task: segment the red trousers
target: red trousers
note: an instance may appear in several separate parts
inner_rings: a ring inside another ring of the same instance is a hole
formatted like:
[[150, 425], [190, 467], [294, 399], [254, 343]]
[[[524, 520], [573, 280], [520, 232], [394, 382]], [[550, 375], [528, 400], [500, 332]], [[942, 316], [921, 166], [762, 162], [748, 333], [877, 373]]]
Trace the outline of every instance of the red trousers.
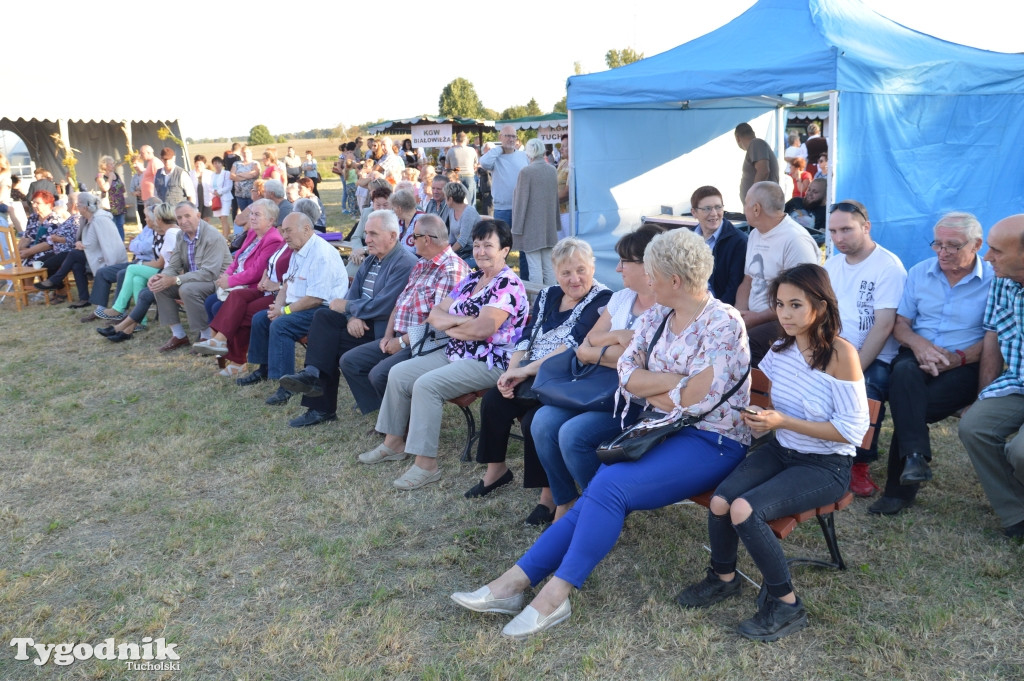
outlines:
[[211, 329], [226, 336], [228, 349], [226, 359], [236, 364], [246, 364], [250, 339], [251, 323], [254, 313], [268, 309], [275, 299], [275, 295], [266, 295], [261, 291], [253, 289], [240, 289], [231, 291], [210, 324]]

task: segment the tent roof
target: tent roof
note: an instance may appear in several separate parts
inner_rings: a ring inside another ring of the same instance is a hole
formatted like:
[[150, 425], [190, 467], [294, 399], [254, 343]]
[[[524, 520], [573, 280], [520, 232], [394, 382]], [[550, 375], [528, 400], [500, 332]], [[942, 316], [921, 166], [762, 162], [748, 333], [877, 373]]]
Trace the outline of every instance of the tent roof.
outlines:
[[568, 127], [568, 115], [564, 113], [556, 112], [538, 116], [530, 116], [513, 119], [495, 121], [495, 127], [499, 128], [505, 125], [511, 125], [517, 129], [538, 129], [542, 127]]
[[[610, 71], [568, 78], [568, 105], [570, 109], [617, 107], [625, 105], [663, 105], [697, 100], [764, 95], [803, 99], [800, 95], [834, 90], [881, 94], [985, 94], [1024, 92], [1024, 56], [991, 52], [952, 43], [912, 30], [877, 14], [857, 0], [761, 0], [744, 13], [718, 29], [668, 51]], [[799, 41], [782, 36], [800, 36]]]
[[385, 121], [368, 128], [368, 134], [379, 134], [395, 128], [407, 128], [414, 125], [433, 123], [451, 123], [456, 130], [481, 129], [491, 131], [494, 127], [494, 121], [482, 120], [467, 118], [461, 118], [430, 116], [423, 115], [410, 118]]

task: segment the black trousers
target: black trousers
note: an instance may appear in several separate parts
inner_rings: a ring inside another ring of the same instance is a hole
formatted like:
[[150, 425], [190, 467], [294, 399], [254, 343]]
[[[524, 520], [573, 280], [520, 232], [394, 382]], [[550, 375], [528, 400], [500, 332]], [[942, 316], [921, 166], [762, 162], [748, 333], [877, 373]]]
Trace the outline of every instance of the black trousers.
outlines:
[[87, 260], [84, 251], [73, 249], [53, 257], [58, 258], [64, 256], [56, 271], [49, 274], [49, 280], [54, 283], [60, 285], [69, 272], [74, 272], [79, 301], [89, 300], [89, 292], [87, 274]]
[[314, 315], [307, 337], [305, 365], [316, 367], [324, 384], [324, 393], [318, 397], [303, 396], [301, 403], [304, 407], [326, 413], [335, 413], [337, 409], [338, 393], [340, 377], [339, 361], [341, 356], [350, 349], [375, 340], [373, 325], [361, 338], [355, 338], [347, 331], [348, 315], [324, 308], [318, 310]]
[[784, 336], [784, 332], [777, 320], [773, 319], [748, 329], [748, 335], [751, 357], [751, 367], [757, 367], [762, 359], [767, 353], [775, 342]]
[[919, 368], [918, 362], [910, 348], [902, 348], [893, 362], [889, 386], [889, 403], [894, 429], [888, 456], [888, 475], [884, 495], [904, 499], [913, 499], [920, 485], [901, 485], [899, 481], [905, 457], [911, 453], [920, 453], [931, 461], [931, 454], [928, 424], [942, 420], [975, 401], [978, 388], [978, 364], [970, 364], [945, 371], [934, 377]]
[[540, 488], [549, 486], [547, 476], [537, 454], [531, 431], [532, 419], [541, 405], [537, 400], [516, 398], [506, 399], [496, 387], [490, 389], [484, 396], [481, 402], [481, 430], [478, 444], [477, 463], [496, 463], [505, 461], [512, 424], [516, 419], [520, 419], [524, 442], [524, 471], [523, 476], [525, 488]]

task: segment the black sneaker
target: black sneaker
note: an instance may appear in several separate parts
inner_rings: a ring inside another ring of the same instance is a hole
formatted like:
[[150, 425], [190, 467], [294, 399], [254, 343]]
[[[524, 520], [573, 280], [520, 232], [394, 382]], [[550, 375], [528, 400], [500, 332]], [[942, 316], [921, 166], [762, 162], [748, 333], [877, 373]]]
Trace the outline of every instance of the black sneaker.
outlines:
[[771, 642], [801, 630], [808, 626], [808, 619], [803, 603], [799, 599], [793, 604], [787, 604], [772, 596], [762, 589], [767, 598], [759, 599], [758, 612], [751, 618], [741, 623], [738, 628], [738, 632], [743, 636], [749, 639], [766, 642]]
[[682, 590], [676, 597], [676, 601], [680, 606], [688, 608], [701, 608], [710, 606], [731, 596], [740, 594], [742, 587], [742, 583], [738, 576], [734, 575], [733, 580], [726, 582], [721, 580], [712, 568], [708, 568], [706, 578]]

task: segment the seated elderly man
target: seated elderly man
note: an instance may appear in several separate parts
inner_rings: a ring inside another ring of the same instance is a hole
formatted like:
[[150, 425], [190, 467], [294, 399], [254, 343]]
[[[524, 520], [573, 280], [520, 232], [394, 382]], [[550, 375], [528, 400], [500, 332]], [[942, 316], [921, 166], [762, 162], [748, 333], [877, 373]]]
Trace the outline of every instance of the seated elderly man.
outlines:
[[929, 464], [931, 457], [928, 424], [944, 419], [974, 401], [978, 388], [979, 365], [984, 334], [982, 323], [993, 275], [992, 267], [978, 256], [982, 241], [982, 229], [978, 219], [968, 213], [955, 212], [944, 215], [935, 226], [931, 246], [938, 256], [921, 262], [909, 269], [893, 332], [902, 347], [893, 362], [889, 385], [889, 403], [894, 431], [889, 451], [888, 477], [883, 496], [868, 509], [873, 514], [893, 515], [913, 504], [920, 485], [933, 477]]
[[805, 263], [819, 264], [820, 251], [808, 232], [784, 212], [785, 196], [777, 182], [763, 181], [753, 185], [746, 193], [744, 212], [751, 229], [748, 236], [743, 279], [737, 288], [735, 308], [740, 311], [748, 332], [752, 366], [757, 366], [774, 341], [782, 337], [783, 331], [777, 320], [775, 309], [769, 305], [768, 290], [780, 271]]
[[365, 414], [378, 410], [382, 402], [390, 369], [394, 365], [411, 357], [414, 349], [412, 331], [419, 331], [418, 337], [422, 338], [423, 326], [431, 309], [452, 292], [456, 284], [469, 274], [470, 268], [449, 246], [446, 226], [437, 215], [424, 215], [417, 222], [414, 237], [419, 258], [409, 277], [405, 289], [401, 292], [387, 322], [386, 331], [378, 342], [361, 345], [346, 352], [341, 358], [341, 369], [360, 411]]
[[227, 268], [231, 262], [231, 256], [226, 242], [218, 229], [200, 219], [197, 209], [190, 201], [182, 201], [175, 208], [175, 215], [180, 232], [175, 248], [161, 273], [150, 278], [146, 286], [154, 295], [161, 325], [171, 326], [172, 338], [160, 348], [160, 352], [168, 352], [191, 343], [180, 322], [177, 299], [182, 299], [190, 329], [194, 332], [200, 332], [200, 339], [204, 340], [212, 336], [204, 300], [216, 290], [215, 281]]
[[970, 457], [986, 495], [999, 518], [1006, 537], [1024, 539], [1024, 396], [1024, 307], [1020, 304], [1024, 297], [1024, 215], [1016, 215], [1000, 221], [988, 233], [988, 250], [984, 259], [992, 264], [996, 278], [990, 293], [983, 323], [985, 333], [979, 369], [981, 392], [977, 403], [971, 406], [960, 421], [959, 436]]
[[416, 257], [399, 243], [399, 226], [397, 216], [389, 209], [372, 212], [366, 222], [364, 237], [369, 253], [357, 272], [351, 287], [330, 299], [329, 309], [321, 309], [312, 317], [309, 328], [304, 370], [297, 374], [293, 370], [279, 375], [281, 387], [268, 403], [283, 404], [296, 392], [303, 393], [302, 405], [308, 409], [306, 413], [290, 422], [293, 427], [313, 425], [336, 418], [340, 357], [352, 348], [382, 338], [387, 331], [389, 317], [416, 261]]
[[283, 224], [283, 220], [292, 212], [293, 206], [292, 202], [288, 201], [286, 197], [286, 193], [284, 185], [279, 180], [270, 179], [265, 182], [263, 187], [264, 197], [274, 202], [278, 208], [278, 217], [275, 226], [279, 227]]
[[[344, 296], [348, 290], [348, 278], [341, 257], [333, 246], [316, 235], [311, 221], [306, 214], [295, 212], [286, 217], [279, 231], [293, 252], [283, 281], [275, 299], [268, 309], [256, 312], [252, 317], [248, 359], [249, 363], [258, 364], [258, 368], [235, 382], [241, 386], [252, 385], [268, 379], [273, 380], [294, 372], [295, 358], [294, 343], [308, 334], [315, 315], [327, 302]], [[280, 389], [265, 400], [268, 405], [285, 404], [292, 393]]]

